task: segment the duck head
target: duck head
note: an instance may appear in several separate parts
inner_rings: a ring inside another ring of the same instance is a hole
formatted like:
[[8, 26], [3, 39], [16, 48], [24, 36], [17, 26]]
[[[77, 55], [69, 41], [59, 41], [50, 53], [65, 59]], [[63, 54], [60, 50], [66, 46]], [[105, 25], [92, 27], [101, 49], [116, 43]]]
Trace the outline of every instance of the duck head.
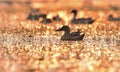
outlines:
[[113, 15], [111, 14], [110, 13], [109, 18], [113, 18]]
[[77, 10], [75, 9], [74, 9], [70, 12], [76, 14], [77, 14]]
[[59, 29], [54, 31], [65, 31], [65, 33], [69, 33], [70, 32], [70, 28], [67, 26], [63, 26]]

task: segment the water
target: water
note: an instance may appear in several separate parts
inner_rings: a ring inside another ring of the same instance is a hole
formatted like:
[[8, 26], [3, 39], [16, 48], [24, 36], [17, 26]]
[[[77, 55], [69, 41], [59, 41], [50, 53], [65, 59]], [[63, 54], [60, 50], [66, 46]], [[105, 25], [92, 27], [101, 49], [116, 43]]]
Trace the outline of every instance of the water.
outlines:
[[[72, 25], [68, 24], [71, 28], [72, 31], [75, 31], [77, 27], [78, 28], [82, 29], [82, 31], [86, 33], [85, 38], [81, 41], [62, 41], [60, 40], [60, 36], [62, 36], [63, 32], [57, 33], [54, 30], [58, 28], [62, 25], [65, 25], [63, 24], [59, 24], [43, 25], [38, 22], [40, 21], [28, 21], [24, 20], [26, 16], [26, 14], [17, 12], [18, 13], [13, 13], [11, 14], [6, 12], [2, 12], [0, 18], [0, 66], [0, 70], [5, 72], [9, 71], [13, 72], [17, 70], [20, 70], [20, 72], [25, 71], [36, 71], [47, 72], [51, 71], [52, 72], [56, 72], [60, 71], [65, 72], [71, 71], [72, 72], [95, 72], [93, 71], [100, 72], [111, 72], [109, 71], [115, 72], [119, 72], [120, 64], [120, 45], [119, 26], [116, 22], [112, 22], [108, 25], [106, 24], [110, 22], [104, 21], [98, 21], [94, 23], [91, 25]], [[100, 17], [99, 12], [94, 12], [96, 13], [94, 14], [98, 13], [98, 15], [101, 19], [106, 18], [101, 16]], [[104, 14], [107, 12], [100, 12], [100, 14]], [[19, 18], [19, 15], [21, 15], [21, 18]], [[96, 17], [98, 16], [92, 15]]]

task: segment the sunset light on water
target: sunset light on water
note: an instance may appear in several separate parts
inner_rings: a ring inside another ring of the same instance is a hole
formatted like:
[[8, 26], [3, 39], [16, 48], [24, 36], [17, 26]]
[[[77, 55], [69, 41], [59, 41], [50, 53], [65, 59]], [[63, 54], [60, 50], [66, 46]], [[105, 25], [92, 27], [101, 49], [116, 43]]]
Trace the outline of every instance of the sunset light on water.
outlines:
[[[68, 3], [64, 0], [30, 0], [32, 1], [26, 0], [17, 0], [19, 1], [13, 0], [1, 0], [0, 3], [1, 7], [0, 8], [0, 72], [120, 72], [120, 14], [119, 16], [120, 11], [119, 0], [114, 1], [112, 0], [111, 1], [107, 0], [70, 0]], [[84, 38], [80, 40], [69, 40], [69, 38], [65, 40], [62, 40], [61, 36], [62, 37], [64, 33], [63, 31], [56, 31], [58, 30], [65, 26], [71, 27], [70, 28], [70, 32], [73, 38], [80, 33], [82, 36], [85, 32], [85, 34]], [[77, 13], [75, 19], [74, 17], [74, 13], [77, 9]], [[74, 34], [71, 33], [74, 32], [78, 32], [76, 31], [80, 32], [78, 34], [74, 33]], [[92, 22], [88, 20], [93, 20], [93, 22]], [[73, 9], [73, 14], [72, 12]]]

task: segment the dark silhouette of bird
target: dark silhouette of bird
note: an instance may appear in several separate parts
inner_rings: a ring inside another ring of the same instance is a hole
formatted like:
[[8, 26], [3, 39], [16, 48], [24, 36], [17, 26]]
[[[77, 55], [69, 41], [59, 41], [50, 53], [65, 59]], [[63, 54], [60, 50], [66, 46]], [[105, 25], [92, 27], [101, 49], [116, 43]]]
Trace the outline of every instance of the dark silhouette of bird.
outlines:
[[47, 16], [44, 16], [42, 21], [40, 22], [44, 24], [52, 23], [51, 19], [47, 18], [45, 17]]
[[59, 15], [55, 16], [53, 18], [54, 21], [58, 21], [62, 20], [59, 16]]
[[96, 20], [94, 20], [91, 18], [80, 18], [76, 19], [77, 11], [78, 10], [74, 9], [70, 12], [74, 14], [72, 19], [71, 22], [73, 24], [91, 24]]
[[35, 14], [29, 13], [28, 18], [27, 16], [27, 20], [39, 20], [39, 18], [43, 18], [47, 15], [45, 14]]
[[39, 9], [30, 9], [30, 12], [27, 18], [27, 20], [39, 20], [39, 18], [42, 18], [46, 16], [46, 14], [39, 13]]
[[120, 17], [115, 18], [111, 13], [108, 17], [108, 21], [120, 21]]
[[61, 36], [61, 40], [68, 41], [76, 41], [83, 40], [83, 39], [85, 35], [85, 32], [84, 34], [80, 34], [80, 33], [79, 29], [77, 32], [74, 32], [70, 33], [70, 28], [67, 26], [63, 26], [63, 27], [57, 30], [54, 31], [64, 31], [64, 33], [62, 37]]

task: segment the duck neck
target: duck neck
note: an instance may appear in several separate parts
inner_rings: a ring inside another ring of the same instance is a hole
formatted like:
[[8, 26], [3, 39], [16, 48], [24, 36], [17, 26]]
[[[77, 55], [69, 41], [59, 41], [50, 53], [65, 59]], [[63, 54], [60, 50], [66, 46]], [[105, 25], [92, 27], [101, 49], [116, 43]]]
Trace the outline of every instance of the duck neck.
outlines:
[[71, 20], [75, 20], [76, 18], [77, 12], [74, 12], [73, 15], [73, 19]]

